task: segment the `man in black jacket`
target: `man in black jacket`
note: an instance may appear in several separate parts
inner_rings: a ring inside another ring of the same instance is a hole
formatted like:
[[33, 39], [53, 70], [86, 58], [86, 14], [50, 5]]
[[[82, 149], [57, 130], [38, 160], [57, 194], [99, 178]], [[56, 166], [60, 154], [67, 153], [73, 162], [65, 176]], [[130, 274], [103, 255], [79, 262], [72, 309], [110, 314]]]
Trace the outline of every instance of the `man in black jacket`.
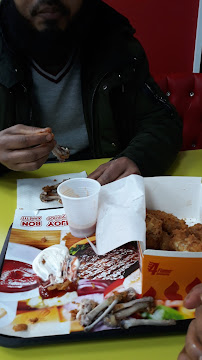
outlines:
[[57, 142], [64, 147], [70, 147], [71, 159], [112, 157], [113, 160], [99, 167], [89, 176], [104, 184], [131, 174], [140, 174], [144, 176], [161, 175], [170, 165], [180, 149], [182, 141], [182, 123], [176, 112], [150, 76], [147, 60], [143, 48], [134, 36], [134, 31], [126, 19], [100, 0], [2, 0], [0, 8], [0, 104], [0, 160], [2, 172], [7, 168], [17, 171], [26, 171], [38, 169], [47, 160], [52, 160], [50, 154]]

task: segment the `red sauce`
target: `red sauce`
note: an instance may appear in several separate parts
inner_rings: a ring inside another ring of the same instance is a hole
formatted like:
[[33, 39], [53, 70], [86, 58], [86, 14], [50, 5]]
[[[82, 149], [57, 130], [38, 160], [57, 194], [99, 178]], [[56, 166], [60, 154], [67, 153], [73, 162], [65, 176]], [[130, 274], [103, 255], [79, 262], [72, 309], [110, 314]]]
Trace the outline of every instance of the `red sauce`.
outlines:
[[38, 287], [38, 278], [36, 274], [34, 272], [32, 268], [32, 265], [22, 262], [13, 260], [5, 260], [4, 263], [0, 279], [0, 292], [10, 293], [15, 292], [22, 292], [34, 289], [34, 288]]
[[39, 293], [42, 298], [43, 299], [47, 299], [55, 297], [60, 297], [69, 292], [77, 291], [77, 282], [73, 282], [69, 284], [67, 288], [64, 290], [60, 290], [56, 289], [52, 290], [48, 290], [46, 283], [42, 283], [44, 282], [42, 280], [41, 283], [39, 287]]

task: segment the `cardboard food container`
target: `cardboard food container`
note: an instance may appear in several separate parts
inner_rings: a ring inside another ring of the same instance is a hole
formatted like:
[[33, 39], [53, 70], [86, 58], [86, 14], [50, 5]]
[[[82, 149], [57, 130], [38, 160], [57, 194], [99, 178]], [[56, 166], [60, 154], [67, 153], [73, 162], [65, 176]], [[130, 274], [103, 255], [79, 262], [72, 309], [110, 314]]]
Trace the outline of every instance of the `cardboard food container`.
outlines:
[[[152, 296], [156, 299], [183, 300], [192, 287], [202, 282], [202, 252], [191, 252], [169, 251], [156, 250], [146, 249], [146, 244], [139, 241], [140, 259], [140, 263], [142, 278], [142, 292], [143, 296]], [[167, 177], [145, 178], [146, 208], [152, 210], [161, 210], [174, 215], [180, 219], [184, 219], [189, 226], [191, 226], [202, 221], [201, 178], [197, 177]]]

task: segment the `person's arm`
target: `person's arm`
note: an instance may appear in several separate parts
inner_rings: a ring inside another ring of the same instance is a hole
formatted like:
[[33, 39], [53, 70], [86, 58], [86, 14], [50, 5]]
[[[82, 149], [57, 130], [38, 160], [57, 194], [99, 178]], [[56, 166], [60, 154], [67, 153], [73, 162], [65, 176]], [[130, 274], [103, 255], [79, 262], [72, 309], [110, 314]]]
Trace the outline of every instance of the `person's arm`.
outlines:
[[56, 143], [53, 135], [50, 128], [43, 129], [22, 125], [16, 125], [11, 127], [4, 130], [0, 131], [0, 163], [1, 167], [0, 170], [4, 173], [4, 169], [8, 169], [16, 171], [30, 171], [35, 170], [41, 167], [45, 162]]
[[183, 124], [175, 108], [171, 105], [166, 97], [152, 78], [149, 75], [144, 84], [140, 89], [137, 95], [136, 102], [136, 112], [135, 117], [136, 133], [134, 137], [127, 147], [118, 157], [125, 156], [134, 161], [140, 170], [142, 176], [156, 176], [163, 175], [172, 163], [180, 150], [182, 145], [182, 134]]
[[166, 97], [151, 77], [148, 78], [140, 89], [136, 98], [136, 113], [134, 116], [136, 123], [136, 133], [134, 137], [125, 149], [121, 153], [117, 155], [115, 159], [101, 166], [88, 176], [91, 178], [96, 179], [103, 185], [131, 174], [140, 174], [143, 176], [153, 176], [162, 175], [167, 170], [174, 160], [182, 145], [182, 121], [177, 113], [175, 108], [169, 103]]
[[198, 360], [202, 359], [202, 284], [198, 284], [200, 285], [195, 286], [187, 296], [184, 301], [184, 306], [190, 309], [196, 308], [196, 312], [195, 317], [196, 317], [190, 324], [187, 333], [185, 343], [185, 345], [178, 357], [178, 360]]

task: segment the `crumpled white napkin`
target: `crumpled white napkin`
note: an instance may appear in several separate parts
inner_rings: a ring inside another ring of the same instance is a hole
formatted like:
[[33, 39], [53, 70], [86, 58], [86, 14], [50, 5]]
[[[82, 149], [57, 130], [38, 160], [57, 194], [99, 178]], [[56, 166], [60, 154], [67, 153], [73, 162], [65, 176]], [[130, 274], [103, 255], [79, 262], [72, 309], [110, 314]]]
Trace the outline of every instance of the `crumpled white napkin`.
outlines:
[[145, 198], [144, 181], [142, 177], [138, 175], [132, 175], [103, 186], [102, 187], [100, 192], [99, 201], [98, 214], [96, 230], [96, 249], [94, 246], [94, 249], [98, 255], [102, 255], [122, 245], [131, 241], [141, 241], [145, 242], [146, 234], [146, 228], [145, 219], [146, 213]]

